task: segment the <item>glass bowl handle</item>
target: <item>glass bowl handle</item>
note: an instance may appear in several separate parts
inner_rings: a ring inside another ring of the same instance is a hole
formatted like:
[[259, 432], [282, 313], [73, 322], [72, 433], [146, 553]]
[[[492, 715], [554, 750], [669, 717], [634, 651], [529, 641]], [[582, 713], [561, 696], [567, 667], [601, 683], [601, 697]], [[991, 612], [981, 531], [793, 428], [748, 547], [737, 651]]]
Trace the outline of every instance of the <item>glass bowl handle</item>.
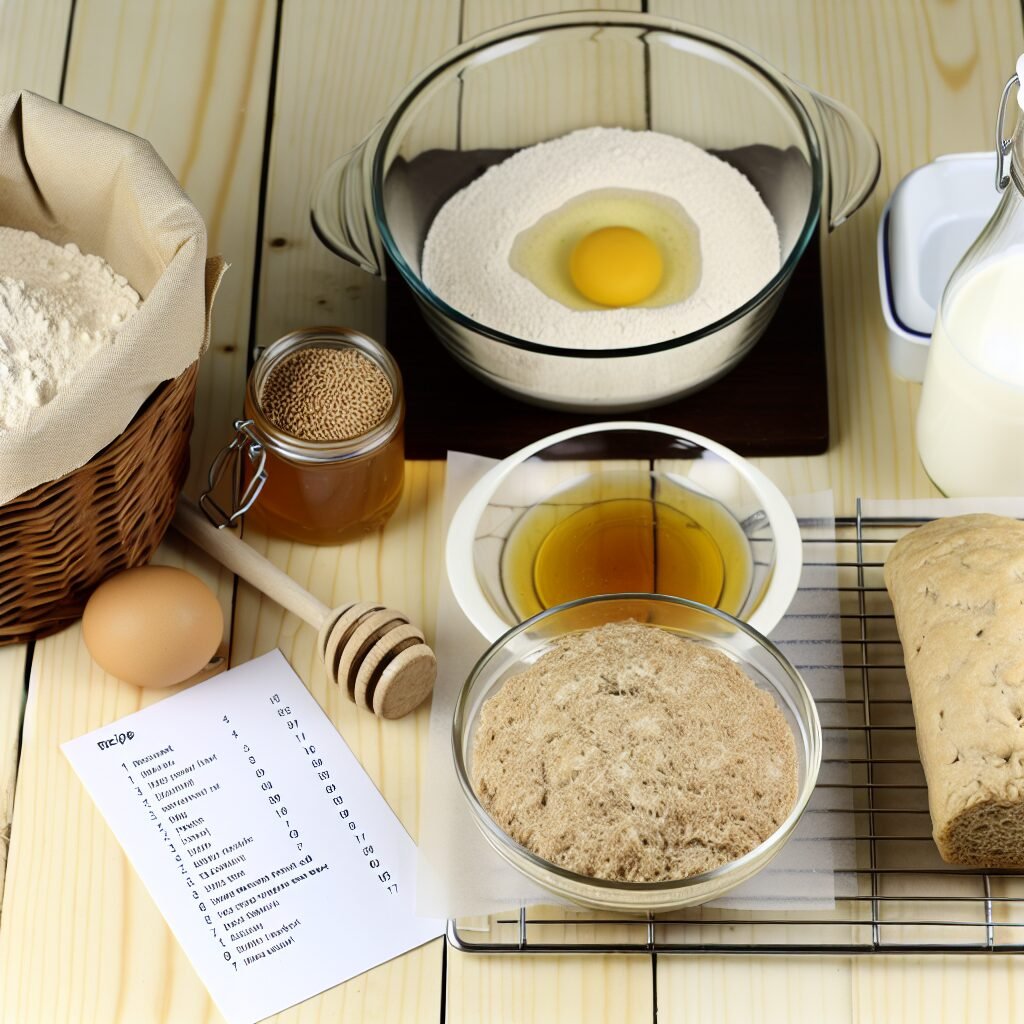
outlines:
[[325, 246], [337, 255], [379, 278], [385, 278], [385, 265], [381, 240], [374, 218], [371, 197], [371, 174], [373, 154], [376, 148], [378, 132], [376, 128], [365, 140], [329, 166], [320, 179], [313, 192], [311, 214], [314, 231]]
[[799, 83], [793, 83], [795, 90], [802, 100], [816, 128], [823, 151], [828, 189], [826, 204], [829, 231], [834, 230], [862, 206], [874, 188], [880, 173], [880, 150], [876, 138], [861, 118], [846, 106]]

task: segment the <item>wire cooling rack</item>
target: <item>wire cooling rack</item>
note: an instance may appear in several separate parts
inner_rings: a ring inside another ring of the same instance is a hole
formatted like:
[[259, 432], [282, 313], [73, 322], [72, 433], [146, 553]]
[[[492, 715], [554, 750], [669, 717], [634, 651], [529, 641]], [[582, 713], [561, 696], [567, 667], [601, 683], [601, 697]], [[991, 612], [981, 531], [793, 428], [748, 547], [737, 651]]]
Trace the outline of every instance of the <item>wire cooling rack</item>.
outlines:
[[807, 814], [841, 814], [847, 833], [830, 838], [843, 844], [843, 863], [837, 866], [835, 907], [830, 910], [741, 911], [703, 907], [661, 915], [632, 917], [555, 907], [532, 907], [480, 919], [449, 921], [448, 940], [466, 952], [598, 953], [937, 953], [1024, 952], [1024, 872], [955, 868], [942, 862], [931, 838], [926, 789], [918, 754], [902, 652], [882, 574], [885, 557], [898, 538], [924, 520], [863, 518], [858, 500], [856, 517], [836, 518], [834, 537], [805, 537], [805, 562], [813, 563], [816, 542], [827, 555], [816, 564], [837, 568], [846, 697], [818, 701], [826, 747], [822, 775]]

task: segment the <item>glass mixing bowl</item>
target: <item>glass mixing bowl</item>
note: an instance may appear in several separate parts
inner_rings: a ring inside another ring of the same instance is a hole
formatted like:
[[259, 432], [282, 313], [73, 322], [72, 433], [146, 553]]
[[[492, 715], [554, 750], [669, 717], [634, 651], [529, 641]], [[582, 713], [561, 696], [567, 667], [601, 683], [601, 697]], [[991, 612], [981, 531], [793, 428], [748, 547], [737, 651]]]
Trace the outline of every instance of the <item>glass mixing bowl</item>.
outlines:
[[[333, 252], [382, 277], [389, 259], [410, 288], [433, 331], [461, 364], [494, 387], [525, 400], [565, 410], [620, 411], [643, 408], [692, 392], [724, 374], [750, 350], [768, 323], [824, 209], [831, 230], [862, 205], [877, 180], [880, 164], [876, 141], [861, 120], [842, 105], [795, 83], [748, 49], [723, 36], [672, 20], [643, 14], [584, 11], [526, 19], [472, 39], [453, 50], [412, 82], [368, 138], [327, 170], [313, 197], [312, 221], [320, 238]], [[693, 142], [739, 168], [757, 188], [776, 221], [781, 241], [781, 267], [760, 292], [719, 320], [689, 334], [642, 347], [566, 349], [511, 336], [495, 325], [478, 323], [434, 294], [420, 279], [421, 254], [428, 227], [444, 202], [489, 167], [519, 149], [592, 125], [669, 133]]]
[[[782, 493], [759, 469], [726, 447], [700, 435], [659, 423], [620, 421], [584, 425], [542, 438], [496, 464], [467, 492], [454, 513], [446, 540], [446, 566], [452, 591], [463, 613], [489, 642], [545, 606], [596, 593], [570, 580], [570, 592], [554, 600], [545, 600], [535, 570], [542, 546], [556, 528], [568, 534], [576, 552], [592, 526], [569, 517], [598, 503], [628, 499], [651, 503], [652, 527], [663, 513], [679, 512], [710, 528], [723, 559], [724, 579], [718, 600], [705, 599], [768, 635], [783, 617], [797, 590], [802, 568], [802, 543], [797, 519]], [[631, 555], [633, 561], [646, 557], [652, 562], [649, 589], [656, 589], [658, 554], [645, 548]], [[601, 586], [601, 593], [639, 588], [635, 582]], [[600, 568], [587, 582], [616, 575], [612, 569]], [[600, 549], [596, 561], [615, 562], [609, 552]], [[690, 599], [700, 594], [693, 589], [675, 592]]]
[[[582, 600], [555, 607], [513, 628], [493, 644], [474, 667], [457, 700], [452, 723], [453, 752], [458, 779], [475, 823], [495, 852], [526, 876], [558, 896], [589, 907], [624, 912], [664, 911], [699, 904], [722, 896], [766, 866], [786, 843], [805, 809], [815, 785], [821, 761], [822, 735], [816, 707], [806, 684], [784, 655], [769, 641], [747, 625], [719, 611], [695, 603], [659, 595], [617, 594]], [[576, 631], [630, 618], [673, 633], [719, 651], [735, 662], [759, 688], [773, 696], [793, 733], [798, 763], [798, 794], [794, 806], [778, 829], [750, 852], [711, 871], [678, 880], [649, 883], [626, 883], [582, 876], [538, 857], [510, 837], [495, 823], [479, 801], [471, 783], [475, 732], [483, 703], [511, 677], [523, 671], [551, 648], [553, 640]]]

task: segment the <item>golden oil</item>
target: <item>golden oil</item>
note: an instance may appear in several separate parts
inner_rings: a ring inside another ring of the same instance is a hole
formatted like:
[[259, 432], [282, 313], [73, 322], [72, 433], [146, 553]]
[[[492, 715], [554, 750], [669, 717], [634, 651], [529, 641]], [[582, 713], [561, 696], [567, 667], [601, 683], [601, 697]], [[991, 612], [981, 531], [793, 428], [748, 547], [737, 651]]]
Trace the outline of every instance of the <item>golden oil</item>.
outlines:
[[658, 593], [687, 598], [734, 614], [740, 611], [751, 589], [752, 565], [749, 542], [735, 518], [721, 503], [686, 488], [670, 478], [645, 471], [613, 471], [593, 474], [526, 510], [508, 536], [502, 558], [502, 582], [506, 597], [515, 613], [523, 619], [554, 605], [599, 594], [625, 592]]

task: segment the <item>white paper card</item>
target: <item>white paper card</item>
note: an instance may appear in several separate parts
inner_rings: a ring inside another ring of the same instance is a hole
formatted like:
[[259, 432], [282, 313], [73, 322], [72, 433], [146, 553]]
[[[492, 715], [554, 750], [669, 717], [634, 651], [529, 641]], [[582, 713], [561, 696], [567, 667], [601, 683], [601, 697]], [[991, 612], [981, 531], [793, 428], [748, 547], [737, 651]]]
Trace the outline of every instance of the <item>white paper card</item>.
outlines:
[[444, 921], [414, 916], [415, 845], [313, 697], [277, 650], [93, 732], [64, 744], [62, 748], [226, 1019], [233, 1024], [252, 1024], [444, 933]]

